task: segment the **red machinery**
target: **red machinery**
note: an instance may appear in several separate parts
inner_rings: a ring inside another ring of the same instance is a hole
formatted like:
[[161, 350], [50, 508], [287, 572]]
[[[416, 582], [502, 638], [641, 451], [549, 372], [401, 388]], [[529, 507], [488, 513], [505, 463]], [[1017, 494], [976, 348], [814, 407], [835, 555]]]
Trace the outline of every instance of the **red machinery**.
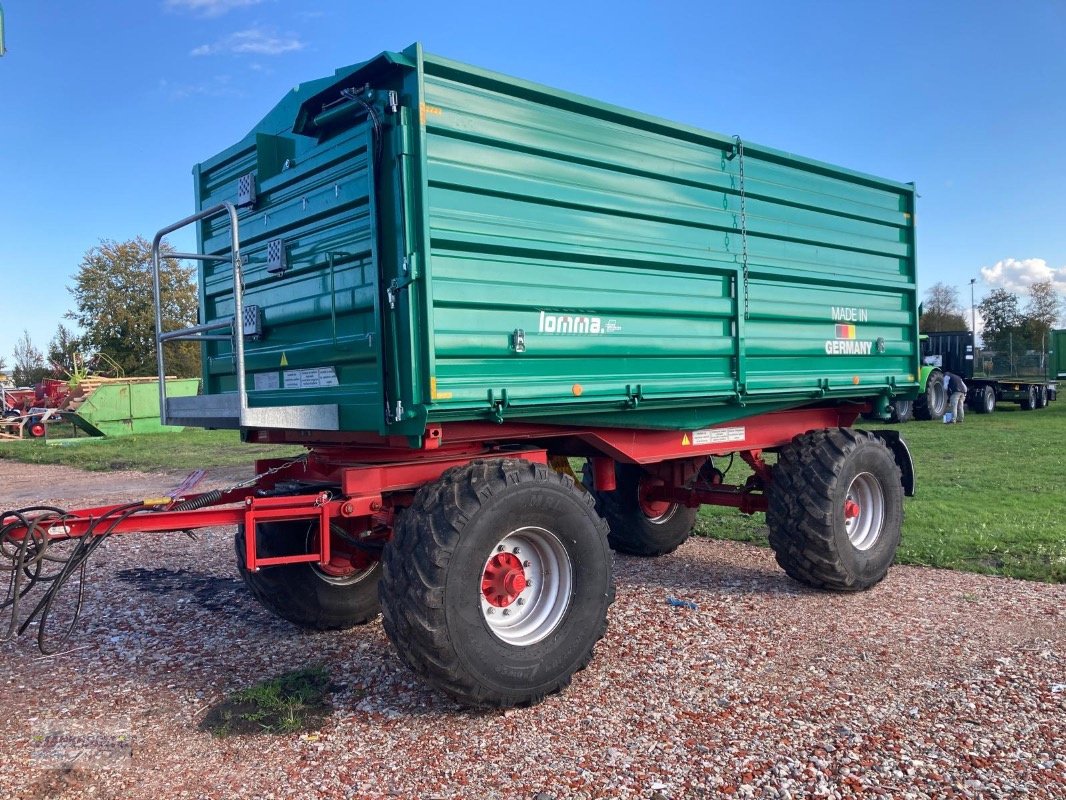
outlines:
[[[312, 569], [321, 577], [347, 584], [352, 605], [338, 612], [342, 620], [319, 619], [313, 627], [344, 627], [377, 616], [376, 579], [386, 541], [395, 540], [404, 510], [427, 502], [424, 496], [466, 472], [498, 470], [505, 481], [538, 480], [542, 488], [571, 485], [570, 458], [587, 457], [586, 484], [596, 497], [632, 495], [635, 514], [625, 521], [619, 508], [601, 508], [612, 523], [609, 537], [615, 549], [649, 555], [673, 551], [688, 535], [699, 504], [733, 506], [748, 514], [762, 511], [785, 516], [800, 468], [785, 465], [801, 451], [826, 441], [845, 451], [851, 442], [866, 447], [866, 457], [887, 454], [887, 473], [879, 478], [885, 492], [913, 494], [914, 473], [907, 447], [893, 431], [864, 432], [848, 429], [863, 406], [809, 408], [765, 414], [700, 433], [603, 428], [568, 428], [528, 423], [454, 423], [429, 427], [421, 450], [410, 450], [405, 442], [327, 433], [300, 458], [257, 461], [255, 479], [225, 489], [190, 495], [191, 480], [170, 495], [121, 505], [67, 511], [41, 507], [5, 512], [0, 517], [0, 552], [12, 561], [11, 632], [24, 630], [38, 616], [40, 648], [54, 651], [74, 626], [50, 624], [53, 602], [64, 582], [82, 576], [88, 556], [107, 536], [134, 532], [177, 531], [224, 525], [238, 525], [239, 568], [258, 598], [279, 615], [306, 626], [309, 622], [284, 603], [286, 582], [270, 583], [285, 569]], [[481, 583], [487, 605], [509, 613], [533, 581], [518, 558], [503, 552], [487, 564]], [[867, 523], [871, 513], [885, 514], [886, 505], [874, 510], [849, 486], [838, 510], [845, 527]], [[243, 532], [293, 524], [302, 524], [308, 533], [298, 548], [276, 549], [280, 537], [246, 536]], [[755, 472], [743, 485], [727, 485], [713, 459], [737, 453]], [[45, 588], [43, 600], [19, 623], [19, 600], [38, 584]], [[891, 560], [892, 546], [885, 561], [852, 585], [830, 588], [861, 588], [880, 579]], [[284, 442], [294, 434], [283, 431], [258, 431], [251, 434], [256, 442]], [[776, 468], [762, 460], [768, 449], [782, 453]], [[640, 525], [639, 534], [626, 541], [627, 526]], [[367, 590], [352, 594], [350, 584], [364, 581]], [[778, 555], [790, 575], [797, 565]], [[407, 517], [416, 525], [424, 510]], [[863, 468], [876, 472], [884, 467], [869, 463]], [[782, 478], [790, 485], [774, 494]], [[888, 523], [879, 518], [876, 533]], [[853, 484], [859, 477], [844, 475]]]

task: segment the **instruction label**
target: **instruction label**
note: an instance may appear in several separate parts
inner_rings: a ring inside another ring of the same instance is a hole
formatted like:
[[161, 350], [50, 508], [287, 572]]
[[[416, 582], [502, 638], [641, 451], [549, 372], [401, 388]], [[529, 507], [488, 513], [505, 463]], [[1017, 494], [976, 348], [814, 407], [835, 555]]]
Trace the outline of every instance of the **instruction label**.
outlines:
[[746, 432], [745, 427], [716, 428], [711, 428], [698, 430], [692, 432], [691, 439], [693, 445], [709, 445], [744, 441], [746, 437]]
[[255, 373], [253, 377], [254, 389], [258, 390], [280, 389], [280, 375], [276, 372], [270, 372], [268, 373]]
[[287, 370], [283, 371], [284, 381], [284, 388], [290, 389], [316, 388], [338, 386], [338, 381], [334, 367], [320, 367], [316, 368], [293, 370]]

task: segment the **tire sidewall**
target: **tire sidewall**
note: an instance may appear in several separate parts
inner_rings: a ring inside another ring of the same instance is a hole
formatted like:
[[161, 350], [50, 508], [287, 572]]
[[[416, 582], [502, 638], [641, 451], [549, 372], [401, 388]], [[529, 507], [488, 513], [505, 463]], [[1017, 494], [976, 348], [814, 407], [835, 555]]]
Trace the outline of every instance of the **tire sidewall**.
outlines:
[[[832, 492], [831, 510], [834, 538], [841, 563], [847, 572], [861, 585], [872, 585], [882, 578], [892, 564], [900, 539], [903, 493], [896, 465], [888, 450], [876, 442], [861, 440], [860, 445], [845, 457], [840, 476]], [[883, 495], [884, 517], [879, 535], [872, 547], [860, 551], [850, 541], [845, 525], [845, 505], [848, 489], [855, 477], [863, 472], [874, 476], [880, 484]]]
[[[485, 499], [481, 508], [468, 520], [456, 546], [445, 583], [444, 600], [448, 631], [464, 631], [469, 637], [456, 651], [467, 670], [476, 676], [479, 682], [501, 693], [513, 692], [527, 695], [556, 686], [559, 674], [571, 674], [582, 666], [590, 648], [601, 632], [610, 600], [611, 561], [605, 538], [600, 534], [595, 509], [583, 504], [570, 487], [541, 483], [511, 485], [510, 490]], [[570, 559], [572, 591], [565, 614], [556, 627], [543, 639], [528, 646], [515, 646], [498, 639], [487, 624], [481, 609], [481, 583], [484, 565], [498, 543], [514, 530], [527, 527], [540, 527], [556, 535]]]

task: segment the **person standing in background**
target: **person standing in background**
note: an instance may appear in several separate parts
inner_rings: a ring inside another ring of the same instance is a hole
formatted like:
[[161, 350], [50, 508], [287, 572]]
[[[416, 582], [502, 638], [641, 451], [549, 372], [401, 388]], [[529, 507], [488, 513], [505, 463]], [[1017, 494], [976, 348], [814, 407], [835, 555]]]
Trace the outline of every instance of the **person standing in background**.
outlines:
[[951, 423], [963, 423], [965, 414], [965, 399], [968, 388], [962, 378], [956, 374], [951, 372], [945, 372], [945, 387], [949, 394], [948, 410], [952, 415]]

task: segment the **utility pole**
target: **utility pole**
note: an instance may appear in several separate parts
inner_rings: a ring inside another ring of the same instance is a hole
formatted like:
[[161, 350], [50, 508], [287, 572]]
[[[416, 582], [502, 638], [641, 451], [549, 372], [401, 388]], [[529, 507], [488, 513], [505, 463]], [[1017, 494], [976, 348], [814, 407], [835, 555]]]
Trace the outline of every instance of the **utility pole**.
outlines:
[[976, 315], [974, 295], [976, 278], [970, 278], [971, 298], [971, 306], [972, 328], [974, 339], [974, 345], [976, 349]]

